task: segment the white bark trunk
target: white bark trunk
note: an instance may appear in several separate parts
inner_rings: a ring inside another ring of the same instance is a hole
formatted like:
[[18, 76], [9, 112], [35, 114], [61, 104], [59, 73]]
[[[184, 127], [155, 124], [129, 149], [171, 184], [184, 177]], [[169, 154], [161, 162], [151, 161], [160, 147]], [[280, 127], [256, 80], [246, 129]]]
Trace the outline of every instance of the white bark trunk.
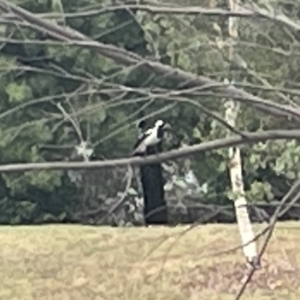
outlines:
[[[256, 241], [253, 241], [254, 237], [254, 234], [247, 208], [247, 201], [245, 196], [242, 172], [242, 163], [240, 149], [237, 147], [229, 149], [229, 156], [230, 162], [229, 169], [232, 191], [235, 196], [234, 203], [238, 227], [242, 241], [244, 254], [249, 262], [256, 265], [258, 256], [257, 251]], [[226, 112], [225, 113], [225, 119], [232, 127], [236, 127], [236, 121], [239, 110], [239, 105], [229, 98], [225, 105]], [[229, 35], [232, 40], [238, 37], [238, 19], [233, 17], [229, 18]], [[231, 11], [238, 9], [239, 0], [228, 0]], [[232, 60], [234, 49], [232, 46], [228, 57]]]

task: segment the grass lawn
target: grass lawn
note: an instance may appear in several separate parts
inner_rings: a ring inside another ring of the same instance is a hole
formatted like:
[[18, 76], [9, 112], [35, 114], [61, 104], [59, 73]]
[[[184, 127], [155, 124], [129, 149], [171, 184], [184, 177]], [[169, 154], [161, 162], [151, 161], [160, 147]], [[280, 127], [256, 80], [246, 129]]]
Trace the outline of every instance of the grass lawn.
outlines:
[[[0, 300], [27, 300], [31, 299], [48, 300], [91, 300], [95, 299], [112, 300], [198, 300], [233, 299], [247, 271], [242, 251], [238, 250], [230, 253], [215, 254], [239, 245], [239, 237], [236, 225], [203, 225], [182, 234], [187, 227], [114, 228], [106, 227], [69, 226], [56, 226], [11, 227], [0, 227]], [[263, 269], [256, 273], [243, 298], [248, 299], [300, 299], [300, 223], [280, 223], [263, 259]]]

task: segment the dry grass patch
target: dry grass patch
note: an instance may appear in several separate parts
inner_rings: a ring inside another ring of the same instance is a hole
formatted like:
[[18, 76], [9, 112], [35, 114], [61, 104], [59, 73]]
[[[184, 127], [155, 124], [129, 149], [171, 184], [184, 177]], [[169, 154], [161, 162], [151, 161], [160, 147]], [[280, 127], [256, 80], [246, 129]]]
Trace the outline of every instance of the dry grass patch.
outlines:
[[[4, 227], [0, 227], [0, 300], [25, 299], [54, 300], [88, 300], [92, 299], [127, 300], [196, 300], [233, 299], [246, 273], [246, 268], [241, 250], [216, 256], [217, 252], [229, 249], [239, 244], [239, 236], [235, 225], [204, 225], [182, 234], [187, 227], [117, 228], [76, 226]], [[300, 223], [281, 223], [277, 229], [263, 261], [264, 266], [262, 270], [256, 273], [244, 299], [300, 299], [300, 255], [298, 249], [300, 242]]]

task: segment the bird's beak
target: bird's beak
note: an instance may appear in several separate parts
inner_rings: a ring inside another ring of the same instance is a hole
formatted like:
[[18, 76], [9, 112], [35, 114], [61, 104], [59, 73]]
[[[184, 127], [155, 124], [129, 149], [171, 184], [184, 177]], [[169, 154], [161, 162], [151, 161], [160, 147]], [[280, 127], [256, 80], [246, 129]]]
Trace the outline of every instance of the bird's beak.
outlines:
[[166, 123], [163, 128], [166, 130], [170, 130], [171, 129], [171, 125], [168, 123]]

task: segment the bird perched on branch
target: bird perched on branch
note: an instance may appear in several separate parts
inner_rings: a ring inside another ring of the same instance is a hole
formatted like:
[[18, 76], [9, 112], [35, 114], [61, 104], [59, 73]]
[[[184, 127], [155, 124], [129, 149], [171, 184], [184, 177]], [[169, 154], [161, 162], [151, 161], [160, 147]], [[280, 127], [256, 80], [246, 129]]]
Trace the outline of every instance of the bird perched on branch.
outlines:
[[[134, 149], [132, 155], [139, 155], [146, 154], [148, 147], [152, 147], [158, 145], [162, 140], [164, 136], [164, 132], [169, 129], [171, 128], [169, 124], [161, 120], [157, 120], [153, 128], [148, 129], [146, 132], [140, 134], [137, 141], [134, 146]], [[142, 124], [139, 125], [142, 126]]]

